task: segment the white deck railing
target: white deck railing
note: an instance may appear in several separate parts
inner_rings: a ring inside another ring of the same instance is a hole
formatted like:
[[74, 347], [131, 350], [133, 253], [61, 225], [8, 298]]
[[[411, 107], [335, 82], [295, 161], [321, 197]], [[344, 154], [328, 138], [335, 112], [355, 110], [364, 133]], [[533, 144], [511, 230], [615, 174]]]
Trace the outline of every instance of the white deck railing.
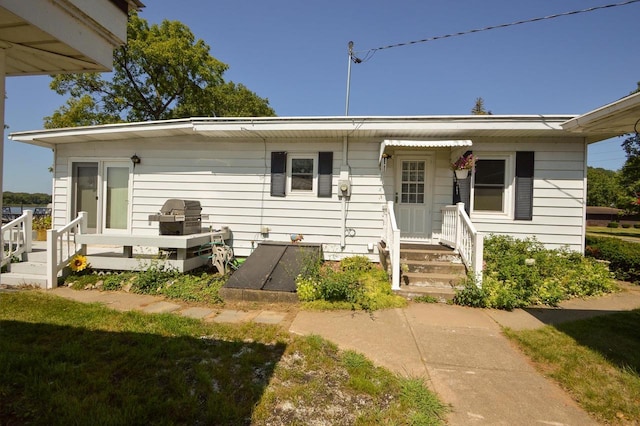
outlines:
[[388, 201], [384, 209], [383, 224], [383, 240], [386, 244], [390, 259], [392, 283], [392, 289], [396, 290], [400, 290], [400, 273], [401, 269], [400, 262], [400, 231], [396, 222], [393, 201]]
[[440, 241], [444, 244], [448, 245], [458, 252], [467, 269], [474, 272], [478, 286], [481, 286], [482, 282], [483, 250], [483, 236], [475, 228], [469, 217], [464, 209], [464, 203], [458, 203], [453, 206], [447, 206], [442, 209], [443, 215], [442, 233]]
[[78, 254], [86, 254], [86, 246], [76, 242], [75, 235], [86, 233], [87, 227], [87, 212], [79, 212], [78, 217], [62, 228], [58, 229], [51, 229], [47, 231], [47, 289], [54, 288], [57, 286], [57, 278], [58, 272], [66, 266], [72, 257]]
[[25, 210], [25, 212], [19, 217], [6, 224], [1, 226], [2, 240], [5, 250], [3, 251], [0, 266], [4, 266], [10, 263], [13, 257], [21, 256], [25, 253], [29, 253], [32, 249], [31, 245], [32, 239], [32, 224], [33, 212], [30, 210]]

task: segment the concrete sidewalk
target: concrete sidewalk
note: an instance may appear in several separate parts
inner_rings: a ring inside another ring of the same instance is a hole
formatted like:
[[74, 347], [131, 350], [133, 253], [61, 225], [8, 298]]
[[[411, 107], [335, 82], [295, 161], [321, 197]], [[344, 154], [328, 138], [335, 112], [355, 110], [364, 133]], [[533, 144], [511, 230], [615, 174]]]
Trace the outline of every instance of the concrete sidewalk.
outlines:
[[289, 330], [301, 335], [316, 334], [334, 342], [342, 348], [361, 352], [376, 363], [402, 375], [424, 377], [445, 403], [452, 407], [447, 421], [453, 425], [481, 424], [486, 425], [526, 425], [530, 424], [563, 425], [586, 425], [597, 424], [558, 386], [538, 373], [524, 356], [501, 333], [502, 326], [517, 329], [529, 329], [563, 321], [620, 311], [640, 308], [640, 288], [636, 285], [625, 292], [587, 300], [574, 300], [563, 303], [561, 308], [517, 310], [510, 312], [469, 308], [439, 304], [411, 304], [408, 308], [375, 312], [371, 314], [359, 312], [299, 312]]

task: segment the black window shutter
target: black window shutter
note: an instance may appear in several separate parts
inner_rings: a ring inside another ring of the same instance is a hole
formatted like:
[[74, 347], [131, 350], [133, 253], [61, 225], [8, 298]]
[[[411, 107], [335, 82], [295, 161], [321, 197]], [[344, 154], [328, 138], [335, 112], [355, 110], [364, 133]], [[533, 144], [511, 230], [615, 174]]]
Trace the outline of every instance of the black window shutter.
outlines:
[[332, 188], [333, 166], [333, 152], [319, 152], [318, 177], [318, 197], [325, 197], [330, 198], [332, 195]]
[[515, 190], [515, 205], [514, 220], [532, 220], [533, 194], [534, 166], [534, 152], [524, 151], [520, 151], [516, 153], [516, 167]]
[[284, 197], [286, 192], [286, 172], [287, 152], [272, 152], [271, 155], [271, 196]]

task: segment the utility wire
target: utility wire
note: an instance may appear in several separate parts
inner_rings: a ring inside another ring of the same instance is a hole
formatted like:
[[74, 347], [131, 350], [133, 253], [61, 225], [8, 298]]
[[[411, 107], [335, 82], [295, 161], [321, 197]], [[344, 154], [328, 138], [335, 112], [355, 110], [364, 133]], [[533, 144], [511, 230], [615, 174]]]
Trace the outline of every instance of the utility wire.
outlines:
[[590, 8], [555, 14], [508, 23], [480, 28], [454, 33], [426, 38], [424, 39], [388, 45], [361, 51], [357, 53], [365, 53], [365, 57], [357, 62], [364, 62], [370, 59], [374, 53], [380, 50], [412, 45], [422, 43], [469, 34], [513, 26], [529, 23], [552, 19], [560, 17], [573, 15], [590, 12], [603, 9], [617, 7], [639, 2], [640, 0], [628, 0], [622, 2], [592, 7]]

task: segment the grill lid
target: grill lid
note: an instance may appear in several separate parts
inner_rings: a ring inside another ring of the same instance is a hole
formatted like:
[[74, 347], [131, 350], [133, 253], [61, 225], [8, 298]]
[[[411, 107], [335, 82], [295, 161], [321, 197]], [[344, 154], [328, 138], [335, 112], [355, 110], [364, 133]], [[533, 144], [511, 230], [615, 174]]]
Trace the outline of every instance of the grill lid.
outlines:
[[161, 208], [160, 213], [166, 215], [180, 215], [189, 216], [200, 215], [202, 210], [201, 206], [199, 201], [195, 200], [173, 199], [168, 199]]

